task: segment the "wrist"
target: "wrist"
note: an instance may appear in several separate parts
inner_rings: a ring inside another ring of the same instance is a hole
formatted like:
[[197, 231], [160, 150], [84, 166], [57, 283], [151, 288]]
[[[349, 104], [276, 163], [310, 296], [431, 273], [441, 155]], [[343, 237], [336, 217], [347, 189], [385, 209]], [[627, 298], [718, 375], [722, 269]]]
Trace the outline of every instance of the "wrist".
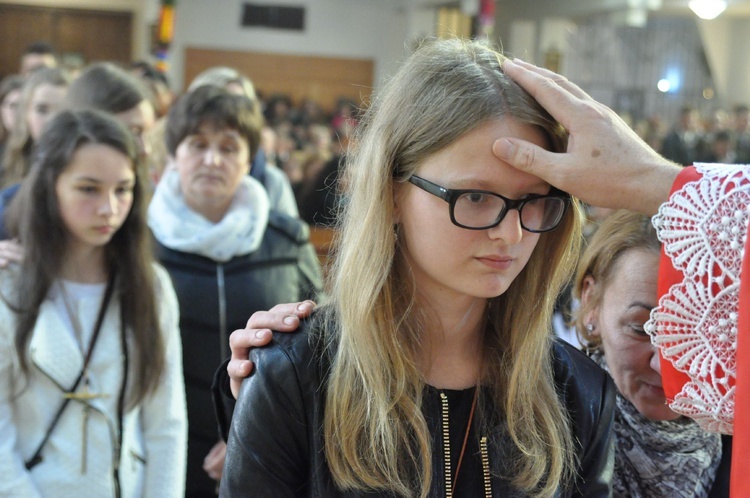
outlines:
[[676, 164], [659, 157], [659, 161], [648, 164], [644, 164], [644, 173], [633, 180], [637, 183], [634, 192], [636, 193], [631, 198], [632, 205], [627, 209], [651, 216], [655, 215], [662, 204], [668, 201], [672, 187], [678, 175], [683, 168]]

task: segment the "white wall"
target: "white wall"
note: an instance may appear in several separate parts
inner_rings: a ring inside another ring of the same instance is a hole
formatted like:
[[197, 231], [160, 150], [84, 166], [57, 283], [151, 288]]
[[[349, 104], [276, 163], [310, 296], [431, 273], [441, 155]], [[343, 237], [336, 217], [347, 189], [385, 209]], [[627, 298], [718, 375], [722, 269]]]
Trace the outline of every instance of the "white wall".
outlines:
[[717, 93], [723, 97], [723, 103], [725, 107], [730, 108], [735, 104], [741, 103], [746, 104], [750, 103], [750, 62], [748, 61], [747, 48], [750, 44], [750, 20], [743, 18], [719, 18], [709, 21], [699, 21], [698, 25], [717, 88]]
[[305, 6], [305, 32], [263, 28], [244, 28], [240, 26], [243, 0], [182, 0], [178, 3], [174, 42], [170, 50], [170, 79], [176, 89], [182, 88], [184, 53], [187, 46], [213, 49], [240, 50], [301, 55], [370, 59], [374, 61], [376, 85], [392, 71], [403, 57], [413, 11], [403, 0], [264, 0], [258, 2], [266, 5], [293, 6]]
[[[183, 88], [183, 68], [185, 47], [256, 51], [260, 52], [369, 59], [374, 61], [376, 87], [395, 70], [406, 53], [406, 47], [417, 37], [434, 35], [435, 6], [424, 0], [177, 0], [175, 35], [169, 54], [169, 76], [175, 90]], [[149, 54], [150, 28], [158, 20], [159, 0], [2, 0], [3, 3], [50, 7], [126, 11], [134, 13], [134, 33], [132, 50], [135, 58], [147, 58]], [[284, 6], [301, 6], [306, 8], [305, 31], [301, 32], [263, 28], [244, 28], [240, 26], [242, 7], [245, 2]]]
[[748, 47], [750, 47], [750, 20], [745, 19], [737, 19], [732, 21], [730, 52], [730, 59], [727, 72], [731, 75], [727, 89], [728, 102], [729, 106], [740, 103], [746, 105], [750, 104], [750, 59], [748, 56]]

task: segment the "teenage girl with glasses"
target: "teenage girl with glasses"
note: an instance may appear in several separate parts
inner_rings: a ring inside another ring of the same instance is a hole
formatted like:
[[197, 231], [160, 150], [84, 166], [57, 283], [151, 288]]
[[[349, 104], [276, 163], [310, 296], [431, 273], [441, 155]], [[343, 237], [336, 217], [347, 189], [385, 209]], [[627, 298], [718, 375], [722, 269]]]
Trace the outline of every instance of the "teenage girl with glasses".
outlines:
[[556, 296], [571, 274], [578, 252], [581, 218], [578, 203], [532, 175], [520, 172], [493, 156], [492, 143], [499, 137], [521, 138], [553, 152], [565, 150], [566, 133], [531, 97], [502, 73], [503, 56], [481, 43], [452, 40], [425, 44], [410, 57], [369, 109], [355, 151], [349, 155], [346, 171], [347, 199], [329, 283], [332, 302], [303, 322], [300, 334], [274, 334], [274, 344], [250, 354], [257, 370], [243, 384], [228, 436], [227, 460], [221, 485], [221, 496], [420, 496], [610, 496], [614, 394], [611, 380], [581, 353], [552, 339], [550, 316]]

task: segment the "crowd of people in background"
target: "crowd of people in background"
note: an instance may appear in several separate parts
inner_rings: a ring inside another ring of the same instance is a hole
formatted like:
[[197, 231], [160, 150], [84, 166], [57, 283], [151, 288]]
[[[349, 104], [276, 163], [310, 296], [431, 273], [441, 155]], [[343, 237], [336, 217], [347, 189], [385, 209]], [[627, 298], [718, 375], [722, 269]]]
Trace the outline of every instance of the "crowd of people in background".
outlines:
[[[234, 72], [238, 81], [244, 78], [251, 91], [250, 98], [256, 99], [263, 122], [261, 137], [261, 156], [263, 165], [255, 164], [254, 170], [273, 168], [284, 174], [285, 180], [291, 185], [294, 204], [290, 209], [298, 212], [300, 218], [313, 225], [330, 226], [335, 223], [336, 208], [339, 198], [335, 188], [338, 176], [338, 167], [359, 120], [360, 106], [349, 98], [341, 98], [333, 109], [324, 109], [317, 103], [308, 99], [295, 103], [286, 95], [256, 92], [250, 79], [231, 68], [222, 67], [209, 69]], [[0, 102], [2, 110], [0, 125], [0, 169], [3, 186], [9, 186], [21, 177], [25, 162], [29, 160], [35, 135], [45, 123], [44, 116], [50, 115], [63, 104], [63, 89], [80, 73], [90, 71], [91, 66], [69, 70], [58, 68], [52, 47], [41, 42], [30, 45], [17, 74], [9, 74], [0, 81]], [[165, 117], [176, 95], [165, 74], [146, 61], [116, 65], [138, 78], [150, 100], [149, 111], [154, 115], [155, 123], [138, 132], [150, 152], [147, 159], [152, 183], [156, 183], [168, 160], [163, 138]], [[193, 89], [206, 76], [200, 75], [191, 82], [186, 82], [187, 89]], [[41, 79], [45, 85], [32, 102]], [[61, 90], [53, 94], [46, 90], [50, 85]], [[55, 67], [46, 71], [36, 70]]]
[[[296, 205], [316, 194], [301, 186], [321, 173], [303, 160], [294, 186], [285, 172], [291, 155], [303, 150], [327, 163], [342, 154], [333, 148], [336, 133], [350, 134], [357, 123], [353, 104], [337, 114], [327, 114], [310, 102], [299, 112], [285, 99], [260, 100], [250, 79], [229, 67], [212, 67], [198, 75], [179, 96], [171, 88], [165, 75], [143, 60], [128, 64], [97, 62], [72, 70], [60, 66], [50, 45], [35, 42], [23, 55], [17, 72], [0, 81], [0, 244], [3, 261], [21, 264], [0, 268], [0, 310], [6, 318], [0, 337], [1, 358], [0, 427], [4, 442], [0, 451], [0, 470], [9, 478], [0, 487], [0, 496], [49, 496], [53, 489], [80, 497], [89, 491], [97, 495], [199, 497], [215, 496], [226, 450], [214, 418], [210, 393], [212, 375], [229, 352], [228, 333], [243, 326], [251, 313], [288, 300], [323, 299], [321, 265]], [[81, 345], [80, 353], [66, 348], [60, 354], [71, 366], [63, 376], [39, 357], [61, 337]], [[125, 315], [108, 317], [91, 332], [91, 304], [102, 298], [101, 319], [119, 299]], [[140, 251], [137, 269], [123, 254], [134, 243]], [[89, 270], [86, 283], [78, 280], [72, 261]], [[18, 279], [33, 282], [34, 288], [15, 290], [11, 284]], [[58, 407], [40, 401], [60, 394], [66, 400]], [[51, 333], [57, 340], [40, 349], [36, 341]], [[80, 452], [80, 469], [70, 470], [71, 453]], [[75, 381], [78, 354], [85, 356], [79, 378]], [[40, 268], [32, 262], [40, 255], [51, 264]], [[28, 450], [35, 453], [26, 463], [17, 457]], [[144, 278], [153, 279], [154, 292], [146, 291]], [[160, 325], [165, 345], [151, 332]], [[64, 307], [48, 310], [47, 301], [62, 303]], [[145, 463], [152, 457], [170, 468]], [[51, 371], [50, 380], [40, 379], [38, 372]], [[123, 364], [110, 358], [122, 354], [127, 358]], [[102, 479], [108, 468], [115, 469], [114, 476]], [[149, 322], [156, 313], [163, 323]], [[149, 266], [158, 262], [156, 277]], [[75, 430], [83, 419], [83, 434]], [[104, 402], [96, 391], [108, 393]]]
[[648, 144], [668, 159], [685, 166], [701, 162], [731, 164], [745, 164], [750, 162], [750, 108], [744, 102], [733, 105], [730, 110], [718, 108], [707, 114], [701, 114], [694, 105], [686, 102], [680, 109], [671, 126], [668, 117], [655, 116], [633, 123], [627, 115], [623, 117]]

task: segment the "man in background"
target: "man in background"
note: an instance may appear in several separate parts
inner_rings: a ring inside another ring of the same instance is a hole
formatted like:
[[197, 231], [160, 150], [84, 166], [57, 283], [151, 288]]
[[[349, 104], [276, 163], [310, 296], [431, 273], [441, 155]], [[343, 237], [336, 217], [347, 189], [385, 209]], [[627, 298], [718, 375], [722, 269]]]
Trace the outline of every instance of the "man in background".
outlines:
[[29, 44], [21, 57], [20, 74], [27, 76], [34, 70], [40, 67], [57, 67], [58, 63], [57, 58], [51, 45], [45, 42], [40, 41]]

